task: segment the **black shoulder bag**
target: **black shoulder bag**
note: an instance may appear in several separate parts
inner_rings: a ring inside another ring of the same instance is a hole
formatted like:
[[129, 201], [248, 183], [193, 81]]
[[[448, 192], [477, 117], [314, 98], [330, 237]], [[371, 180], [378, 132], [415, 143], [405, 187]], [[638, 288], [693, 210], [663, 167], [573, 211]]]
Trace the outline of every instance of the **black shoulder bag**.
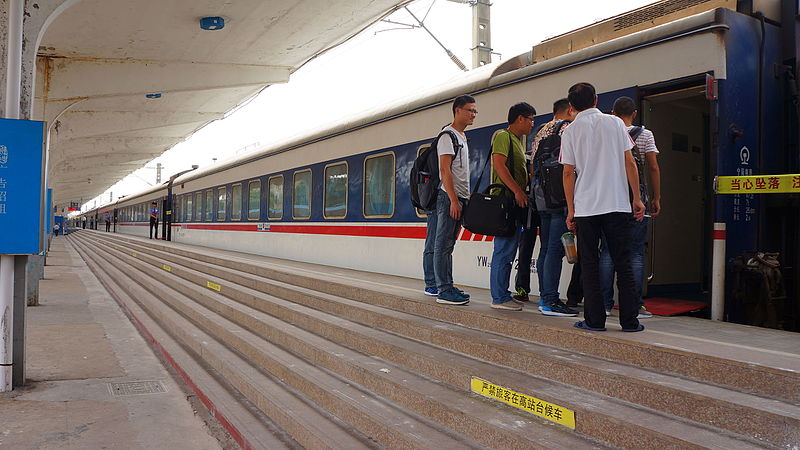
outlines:
[[[504, 184], [490, 184], [482, 194], [478, 192], [483, 175], [492, 158], [492, 151], [490, 146], [490, 153], [463, 213], [463, 225], [466, 229], [475, 234], [504, 237], [512, 236], [516, 230], [516, 219], [514, 197], [511, 191]], [[514, 152], [513, 143], [509, 132], [509, 150], [510, 170], [513, 176]], [[494, 188], [498, 190], [496, 195], [490, 194]]]

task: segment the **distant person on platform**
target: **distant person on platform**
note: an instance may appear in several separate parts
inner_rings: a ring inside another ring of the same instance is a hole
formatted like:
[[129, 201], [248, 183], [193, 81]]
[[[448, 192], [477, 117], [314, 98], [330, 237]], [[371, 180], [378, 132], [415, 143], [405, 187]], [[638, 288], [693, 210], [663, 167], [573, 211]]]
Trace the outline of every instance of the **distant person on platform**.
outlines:
[[[568, 99], [571, 105], [578, 113], [575, 119], [563, 133], [560, 152], [568, 211], [566, 221], [567, 228], [576, 231], [579, 260], [581, 265], [585, 300], [584, 320], [575, 323], [575, 327], [593, 331], [605, 331], [606, 315], [604, 309], [599, 268], [599, 246], [601, 234], [605, 240], [618, 275], [620, 314], [619, 321], [623, 331], [636, 332], [644, 329], [637, 319], [638, 311], [633, 270], [631, 265], [630, 222], [631, 212], [635, 221], [643, 220], [645, 208], [641, 200], [637, 167], [631, 151], [635, 146], [623, 122], [617, 117], [604, 114], [597, 108], [596, 90], [590, 83], [578, 83], [569, 89]], [[633, 202], [629, 196], [629, 188], [633, 195]]]
[[111, 220], [109, 216], [107, 214], [104, 218], [105, 226], [105, 230], [106, 232], [110, 232], [111, 226]]
[[85, 229], [86, 229], [87, 220], [86, 217], [82, 217], [82, 228]]
[[60, 232], [60, 228], [61, 228], [59, 224], [57, 223], [55, 223], [54, 226], [53, 231], [54, 229], [54, 236], [58, 236]]
[[157, 202], [151, 202], [151, 207], [149, 211], [149, 221], [150, 239], [153, 239], [154, 235], [155, 230], [155, 239], [158, 239], [158, 217], [159, 211], [157, 207]]

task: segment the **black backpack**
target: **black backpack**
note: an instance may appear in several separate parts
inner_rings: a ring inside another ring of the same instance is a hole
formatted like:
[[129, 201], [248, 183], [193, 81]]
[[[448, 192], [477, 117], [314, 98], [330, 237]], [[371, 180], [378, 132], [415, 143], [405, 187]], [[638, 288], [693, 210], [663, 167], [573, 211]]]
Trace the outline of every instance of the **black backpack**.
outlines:
[[561, 142], [560, 130], [571, 121], [563, 120], [557, 123], [550, 134], [541, 139], [531, 164], [533, 176], [531, 180], [533, 196], [538, 210], [556, 209], [566, 207], [566, 198], [563, 183], [563, 167], [559, 161]]
[[[639, 186], [641, 199], [647, 208], [648, 202], [645, 174], [645, 167], [646, 163], [643, 157], [640, 153], [636, 141], [643, 131], [644, 127], [640, 126], [634, 126], [629, 130], [629, 134], [634, 143], [634, 146], [632, 150], [632, 154], [636, 163], [639, 180]], [[631, 198], [632, 200], [632, 193]]]
[[459, 152], [463, 146], [459, 142], [454, 132], [447, 130], [441, 132], [434, 138], [429, 147], [422, 151], [415, 160], [410, 175], [409, 183], [411, 194], [411, 201], [414, 206], [424, 211], [431, 211], [436, 208], [436, 204], [440, 182], [439, 167], [439, 159], [437, 151], [437, 145], [440, 138], [444, 135], [449, 135], [452, 141], [454, 150], [453, 161], [457, 157]]

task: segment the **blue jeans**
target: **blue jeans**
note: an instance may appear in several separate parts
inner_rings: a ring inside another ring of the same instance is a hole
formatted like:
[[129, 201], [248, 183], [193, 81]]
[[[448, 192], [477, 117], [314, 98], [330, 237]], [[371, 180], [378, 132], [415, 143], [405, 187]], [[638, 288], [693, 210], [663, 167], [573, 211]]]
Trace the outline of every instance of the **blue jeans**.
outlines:
[[[446, 193], [440, 189], [437, 200], [437, 207], [436, 211], [437, 221], [433, 258], [436, 283], [440, 293], [453, 286], [452, 267], [452, 254], [456, 240], [461, 228], [461, 220], [453, 219], [450, 215], [450, 200]], [[463, 207], [467, 200], [459, 199]]]
[[[631, 257], [630, 257], [634, 278], [634, 282], [637, 308], [645, 305], [642, 298], [644, 275], [644, 257], [649, 218], [645, 218], [641, 223], [636, 221], [631, 217], [629, 221], [631, 233], [630, 244]], [[614, 265], [607, 247], [606, 239], [601, 239], [601, 250], [599, 263], [600, 267], [601, 288], [604, 305], [607, 310], [612, 309], [614, 305], [613, 290], [613, 286], [615, 271]]]
[[540, 212], [541, 223], [540, 252], [537, 261], [537, 270], [540, 293], [540, 306], [549, 306], [559, 301], [559, 285], [561, 274], [563, 258], [565, 254], [564, 248], [561, 242], [561, 235], [567, 231], [564, 213], [554, 213]]
[[511, 293], [508, 291], [512, 267], [517, 252], [521, 231], [521, 227], [517, 226], [515, 233], [509, 237], [495, 237], [493, 241], [493, 251], [490, 269], [490, 290], [492, 298], [492, 303], [497, 304], [512, 301]]
[[436, 210], [427, 212], [427, 219], [426, 236], [423, 254], [423, 268], [425, 284], [425, 288], [436, 288], [437, 284], [435, 274], [434, 256], [435, 240], [437, 229], [438, 218]]

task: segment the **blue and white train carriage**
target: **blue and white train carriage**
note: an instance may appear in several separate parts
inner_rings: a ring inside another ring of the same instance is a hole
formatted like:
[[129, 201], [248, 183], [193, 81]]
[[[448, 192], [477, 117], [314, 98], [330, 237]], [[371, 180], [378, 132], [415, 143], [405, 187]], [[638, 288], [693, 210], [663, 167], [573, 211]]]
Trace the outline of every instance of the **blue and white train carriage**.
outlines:
[[[543, 113], [576, 82], [589, 81], [598, 88], [600, 109], [608, 111], [616, 98], [624, 94], [638, 101], [641, 123], [654, 132], [661, 156], [663, 212], [654, 222], [648, 258], [652, 293], [681, 291], [702, 297], [709, 289], [713, 222], [726, 222], [728, 256], [774, 244], [765, 238], [770, 228], [763, 219], [771, 206], [758, 198], [714, 196], [711, 179], [716, 175], [783, 173], [797, 168], [797, 156], [788, 156], [798, 126], [784, 84], [792, 69], [778, 73], [786, 62], [779, 1], [755, 2], [763, 8], [764, 16], [741, 10], [747, 2], [728, 0], [667, 0], [543, 42], [525, 54], [495, 66], [472, 71], [458, 81], [381, 111], [222, 165], [185, 174], [173, 184], [174, 213], [172, 239], [176, 241], [342, 267], [421, 278], [421, 256], [425, 231], [425, 219], [410, 204], [408, 175], [416, 155], [451, 117], [451, 100], [464, 92], [475, 96], [480, 113], [468, 133], [473, 184], [487, 156], [492, 135], [503, 127], [509, 105], [525, 100]], [[491, 238], [462, 231], [454, 255], [454, 281], [467, 286], [488, 287]], [[147, 236], [148, 204], [157, 199], [163, 212], [167, 190], [162, 186], [116, 202], [117, 232]], [[780, 248], [796, 268], [798, 239], [785, 233]], [[780, 205], [770, 210], [780, 215], [782, 227], [796, 225], [797, 210]], [[570, 270], [562, 271], [562, 297], [569, 280]], [[536, 124], [550, 120], [550, 114], [539, 115]]]

